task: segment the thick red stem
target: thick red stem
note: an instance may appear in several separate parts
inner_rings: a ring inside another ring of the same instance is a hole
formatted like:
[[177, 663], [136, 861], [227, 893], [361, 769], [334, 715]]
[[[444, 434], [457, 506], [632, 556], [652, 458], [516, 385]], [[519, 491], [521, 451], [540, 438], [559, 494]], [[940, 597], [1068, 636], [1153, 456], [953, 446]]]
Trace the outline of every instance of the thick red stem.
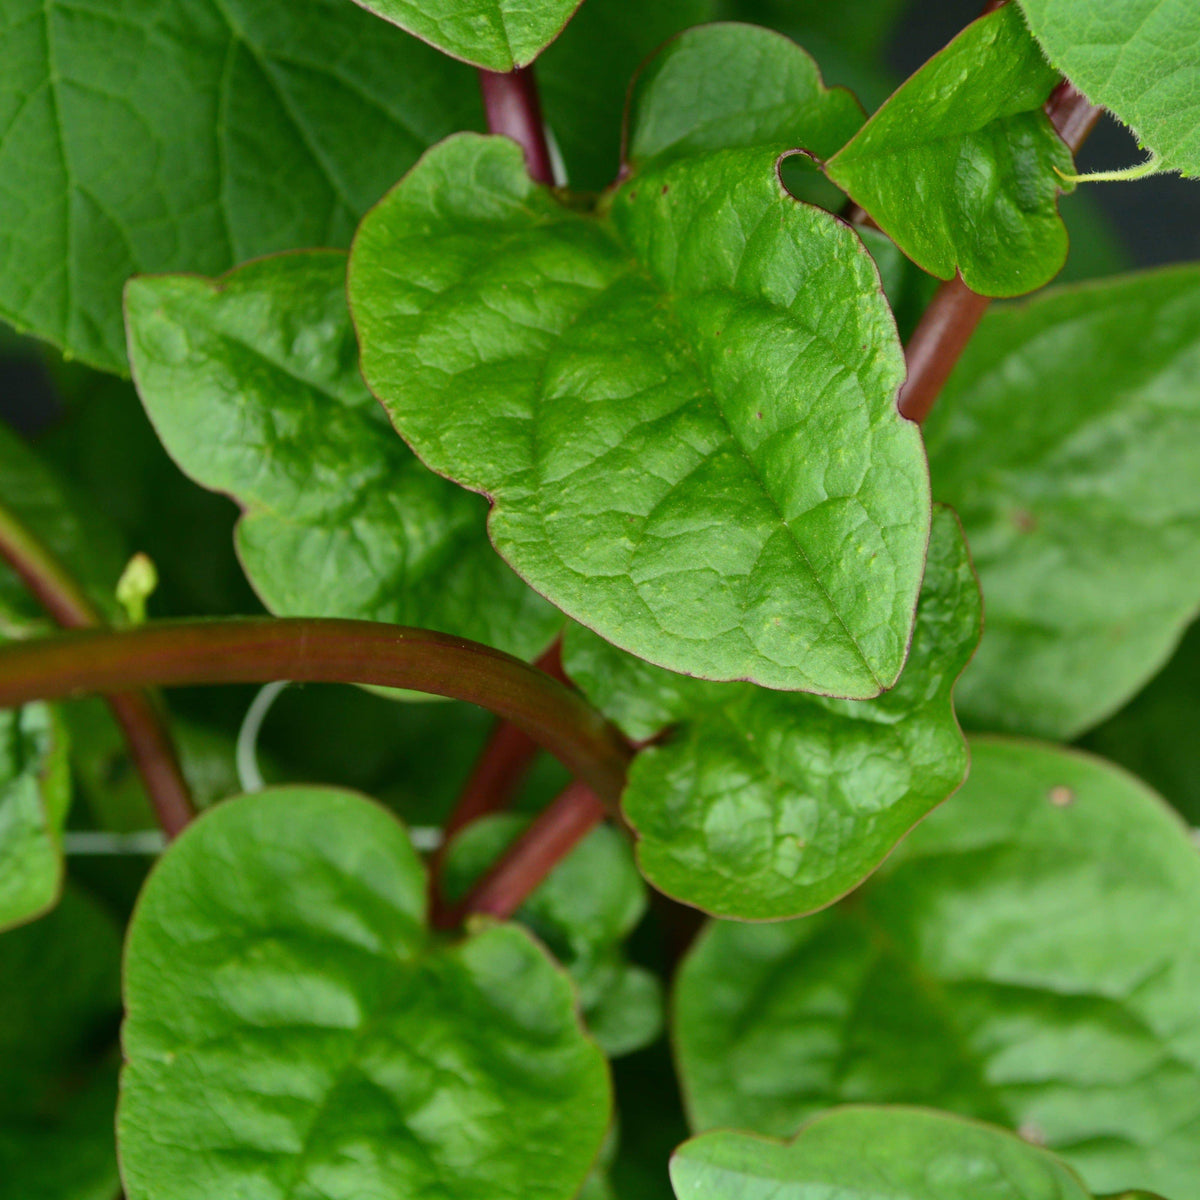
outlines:
[[530, 175], [536, 182], [551, 185], [555, 183], [553, 163], [543, 119], [533, 67], [527, 66], [505, 74], [479, 69], [479, 77], [489, 132], [509, 137], [522, 148]]
[[460, 904], [435, 915], [435, 923], [442, 928], [454, 928], [467, 914], [480, 913], [507, 920], [553, 869], [606, 815], [605, 805], [585, 783], [575, 782], [567, 787], [534, 821]]

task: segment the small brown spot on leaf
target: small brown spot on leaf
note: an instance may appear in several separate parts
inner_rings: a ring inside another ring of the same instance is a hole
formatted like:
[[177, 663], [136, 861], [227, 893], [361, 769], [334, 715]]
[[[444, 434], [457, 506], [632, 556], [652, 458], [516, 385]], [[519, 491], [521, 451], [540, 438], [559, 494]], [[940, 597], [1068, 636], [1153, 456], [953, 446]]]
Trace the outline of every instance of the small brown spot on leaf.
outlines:
[[1050, 789], [1048, 796], [1050, 803], [1056, 807], [1066, 807], [1072, 804], [1075, 800], [1075, 794], [1072, 789], [1064, 785], [1059, 785]]
[[1016, 528], [1022, 532], [1029, 533], [1037, 529], [1038, 525], [1037, 518], [1029, 511], [1022, 509], [1017, 509], [1011, 515], [1011, 519]]
[[1017, 1132], [1022, 1139], [1031, 1144], [1043, 1147], [1046, 1143], [1046, 1136], [1043, 1130], [1033, 1122], [1025, 1122], [1019, 1126]]
[[756, 412], [756, 418], [760, 420], [764, 419], [763, 418], [763, 414], [761, 411], [757, 411], [759, 412]]
[[661, 189], [661, 194], [666, 195], [669, 191], [669, 185], [664, 184]]

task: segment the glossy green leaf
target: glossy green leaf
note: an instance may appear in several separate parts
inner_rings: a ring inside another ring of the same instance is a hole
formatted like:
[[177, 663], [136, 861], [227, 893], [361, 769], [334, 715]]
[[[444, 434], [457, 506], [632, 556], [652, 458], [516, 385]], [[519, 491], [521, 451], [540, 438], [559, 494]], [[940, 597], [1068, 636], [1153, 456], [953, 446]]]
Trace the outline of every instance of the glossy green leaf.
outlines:
[[[627, 963], [621, 947], [645, 912], [647, 896], [627, 839], [610, 826], [599, 826], [561, 861], [525, 902], [514, 918], [527, 925], [568, 969], [578, 985], [585, 1022], [608, 1057], [630, 1053], [654, 1040], [662, 1029], [662, 989], [654, 974]], [[528, 819], [514, 814], [486, 816], [469, 825], [452, 843], [443, 862], [442, 885], [448, 899], [458, 900], [528, 825]]]
[[743, 684], [710, 684], [667, 674], [629, 657], [574, 629], [567, 637], [564, 662], [592, 699], [634, 737], [649, 738], [672, 720], [682, 722], [667, 740], [642, 750], [632, 765], [621, 805], [636, 834], [639, 865], [655, 888], [706, 911], [746, 919], [775, 919], [819, 909], [858, 884], [917, 821], [958, 787], [967, 772], [967, 750], [954, 716], [951, 693], [979, 638], [981, 598], [959, 527], [951, 512], [936, 510], [927, 571], [907, 665], [896, 687], [875, 701], [844, 701], [767, 691]]
[[118, 1133], [128, 1200], [211, 1200], [214, 1196], [321, 1197], [328, 1200], [427, 1195], [454, 1200], [570, 1200], [587, 1177], [609, 1122], [610, 1086], [602, 1054], [581, 1030], [570, 982], [535, 942], [516, 926], [484, 924], [463, 942], [440, 946], [425, 929], [426, 877], [402, 825], [358, 795], [330, 790], [284, 788], [225, 802], [196, 821], [160, 860], [142, 895], [126, 944], [124, 1053]]
[[1191, 0], [1084, 0], [1018, 0], [1031, 29], [1051, 63], [1096, 103], [1105, 106], [1134, 130], [1140, 142], [1157, 156], [1159, 169], [1200, 176], [1200, 8]]
[[652, 5], [640, 0], [585, 0], [563, 33], [538, 59], [536, 71], [543, 112], [564, 161], [569, 184], [575, 191], [599, 190], [614, 182], [620, 165], [621, 117], [631, 79], [644, 60], [679, 31], [714, 19], [717, 0], [656, 0]]
[[872, 880], [840, 906], [802, 921], [765, 926], [713, 923], [682, 970], [675, 999], [676, 1046], [693, 1126], [734, 1126], [786, 1137], [817, 1112], [842, 1102], [927, 1104], [1003, 1125], [1059, 1154], [1099, 1193], [1142, 1186], [1176, 1197], [1189, 1196], [1200, 1173], [1200, 1053], [1195, 1000], [1200, 984], [1200, 857], [1185, 825], [1144, 785], [1099, 760], [1036, 743], [983, 739], [972, 742], [972, 772], [961, 792], [914, 830]]
[[1122, 705], [1164, 661], [1200, 605], [1200, 309], [1200, 268], [1188, 265], [1055, 292], [987, 315], [925, 427], [935, 494], [958, 510], [970, 541], [988, 609], [981, 649], [958, 691], [963, 721], [976, 728], [1070, 738]]
[[514, 569], [567, 613], [645, 659], [710, 678], [751, 678], [773, 687], [870, 697], [892, 682], [904, 661], [927, 532], [926, 486], [918, 433], [895, 413], [894, 394], [902, 368], [894, 328], [873, 265], [852, 232], [829, 214], [795, 203], [778, 184], [772, 151], [727, 150], [638, 171], [615, 196], [604, 220], [569, 210], [528, 179], [517, 147], [503, 139], [464, 135], [441, 144], [364, 220], [351, 255], [350, 294], [367, 379], [405, 438], [430, 467], [491, 498], [490, 536]]
[[395, 435], [359, 376], [356, 345], [345, 302], [345, 255], [334, 252], [284, 255], [258, 261], [215, 281], [176, 275], [132, 280], [126, 292], [131, 362], [138, 388], [159, 436], [182, 470], [206, 487], [232, 495], [246, 508], [236, 534], [244, 570], [269, 610], [278, 614], [365, 618], [436, 629], [493, 645], [523, 657], [535, 656], [553, 639], [562, 618], [512, 573], [486, 541], [484, 502], [429, 472]]
[[0, 930], [31, 920], [57, 903], [63, 880], [61, 835], [70, 801], [70, 777], [66, 732], [54, 708], [38, 702], [15, 709], [0, 709]]
[[496, 72], [507, 72], [530, 63], [560, 33], [581, 0], [355, 0], [363, 7], [425, 41], [444, 53], [473, 65]]
[[1075, 1174], [1050, 1154], [1002, 1130], [924, 1109], [855, 1107], [836, 1110], [811, 1122], [788, 1144], [728, 1130], [704, 1134], [680, 1146], [671, 1160], [671, 1176], [678, 1200], [834, 1200], [959, 1200], [1093, 1200]]
[[1088, 734], [1081, 745], [1127, 768], [1161, 794], [1195, 826], [1200, 826], [1200, 756], [1193, 736], [1200, 725], [1200, 624], [1191, 625], [1167, 666], [1123, 709]]
[[313, 245], [346, 245], [358, 218], [430, 143], [481, 120], [478, 90], [470, 72], [343, 0], [307, 0], [301, 7], [244, 0], [83, 0], [5, 0], [0, 21], [0, 317], [106, 370], [124, 370], [125, 352], [120, 317], [120, 288], [134, 271], [192, 270], [215, 273], [258, 254]]
[[719, 150], [759, 146], [779, 152], [803, 148], [820, 157], [831, 155], [858, 131], [866, 117], [857, 100], [845, 88], [826, 89], [815, 61], [802, 49], [783, 35], [749, 25], [730, 23], [691, 29], [667, 44], [634, 82], [627, 157], [637, 166], [652, 160], [657, 164]]
[[1057, 193], [1066, 186], [1054, 170], [1072, 171], [1072, 157], [1041, 109], [1059, 77], [1043, 59], [1014, 5], [1009, 5], [977, 20], [897, 90], [854, 139], [825, 164], [830, 178], [852, 196], [920, 267], [945, 280], [959, 272], [969, 287], [985, 295], [1008, 296], [1027, 293], [1047, 283], [1061, 268], [1067, 256], [1067, 234], [1057, 211]]
[[0, 935], [0, 1200], [112, 1200], [119, 1192], [113, 1122], [116, 1103], [116, 1034], [120, 1011], [120, 937], [111, 919], [79, 891], [68, 890], [55, 911], [37, 922]]
[[[126, 560], [122, 540], [105, 515], [61, 478], [25, 441], [0, 421], [0, 507], [8, 510], [60, 561], [85, 590], [94, 604], [111, 619], [119, 616], [120, 610], [115, 599], [115, 585]], [[44, 618], [44, 612], [9, 566], [0, 561], [0, 606], [19, 622]]]

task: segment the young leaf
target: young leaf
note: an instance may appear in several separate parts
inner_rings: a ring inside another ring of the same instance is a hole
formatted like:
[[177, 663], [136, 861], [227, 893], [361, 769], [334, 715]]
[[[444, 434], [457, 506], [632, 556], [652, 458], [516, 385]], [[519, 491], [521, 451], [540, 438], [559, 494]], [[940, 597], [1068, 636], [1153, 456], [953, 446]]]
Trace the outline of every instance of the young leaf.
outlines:
[[787, 1144], [729, 1130], [704, 1134], [680, 1146], [671, 1160], [671, 1178], [679, 1200], [834, 1200], [936, 1200], [1093, 1200], [1076, 1175], [1052, 1155], [1002, 1130], [924, 1109], [846, 1107], [811, 1121]]
[[66, 732], [55, 709], [39, 702], [16, 709], [0, 709], [0, 931], [31, 920], [56, 904], [63, 882], [61, 835], [70, 801], [70, 776]]
[[1098, 760], [1036, 743], [974, 740], [971, 774], [960, 794], [916, 828], [872, 880], [841, 906], [803, 921], [765, 926], [713, 923], [681, 971], [675, 999], [676, 1043], [690, 1116], [697, 1129], [729, 1124], [786, 1137], [813, 1114], [841, 1102], [929, 1104], [1006, 1126], [1058, 1153], [1100, 1194], [1144, 1184], [1169, 1196], [1189, 1195], [1200, 1170], [1200, 1044], [1195, 1035], [1195, 995], [1200, 982], [1200, 858], [1185, 826], [1142, 784]]
[[354, 0], [363, 7], [425, 41], [444, 53], [478, 67], [497, 72], [507, 72], [529, 64], [560, 33], [581, 0]]
[[[627, 153], [631, 163], [643, 166], [652, 160], [658, 167], [672, 160], [719, 150], [759, 146], [779, 152], [800, 148], [820, 157], [832, 154], [858, 131], [866, 117], [856, 98], [844, 88], [826, 89], [814, 59], [785, 36], [753, 26], [729, 23], [691, 29], [668, 43], [636, 80], [633, 88]], [[722, 87], [711, 86], [714, 78], [720, 78]]]
[[640, 0], [585, 0], [564, 31], [537, 60], [536, 70], [543, 111], [556, 144], [561, 151], [570, 186], [577, 191], [597, 191], [609, 185], [619, 172], [621, 130], [618, 116], [623, 110], [630, 81], [640, 65], [661, 45], [683, 30], [714, 19], [716, 0], [656, 0], [652, 5]]
[[118, 1133], [128, 1200], [197, 1200], [245, 1194], [320, 1195], [330, 1200], [434, 1194], [453, 1200], [569, 1200], [583, 1184], [609, 1124], [610, 1086], [603, 1057], [581, 1029], [569, 980], [530, 937], [516, 926], [485, 924], [460, 944], [438, 945], [425, 928], [426, 875], [401, 825], [354, 793], [286, 787], [225, 802], [196, 821], [160, 860], [143, 893], [127, 945], [125, 1054]]
[[851, 231], [827, 213], [794, 202], [778, 183], [771, 151], [728, 150], [637, 172], [616, 194], [605, 220], [572, 211], [529, 180], [518, 148], [504, 139], [462, 135], [437, 146], [363, 222], [351, 255], [350, 294], [367, 379], [409, 444], [432, 469], [492, 498], [491, 538], [513, 567], [560, 608], [642, 658], [712, 679], [751, 678], [771, 687], [870, 697], [893, 682], [903, 664], [927, 536], [928, 509], [920, 437], [895, 411], [894, 396], [902, 368], [894, 326], [869, 258]]
[[1029, 35], [1015, 6], [1008, 5], [975, 21], [904, 84], [849, 143], [825, 164], [829, 177], [852, 196], [919, 266], [945, 280], [959, 272], [969, 287], [985, 295], [1008, 296], [1026, 293], [1046, 284], [1061, 268], [1067, 256], [1067, 234], [1057, 211], [1057, 194], [1066, 187], [1054, 168], [1070, 173], [1072, 157], [1041, 109], [1058, 79]]
[[213, 273], [263, 253], [314, 245], [345, 245], [359, 217], [427, 146], [451, 131], [476, 126], [482, 118], [477, 88], [469, 71], [341, 0], [307, 0], [303, 6], [254, 3], [250, 0], [183, 0], [168, 7], [131, 0], [68, 4], [60, 0], [10, 0], [0, 11], [0, 180], [0, 317], [105, 370], [124, 370], [125, 350], [120, 315], [120, 288], [135, 271], [194, 270]]
[[127, 288], [130, 358], [139, 392], [164, 445], [187, 475], [210, 489], [231, 493], [246, 509], [235, 536], [245, 571], [267, 608], [278, 614], [353, 617], [433, 628], [491, 644], [521, 657], [533, 657], [553, 639], [562, 618], [513, 574], [486, 541], [484, 503], [428, 471], [396, 436], [360, 379], [354, 335], [345, 303], [345, 254], [313, 252], [262, 259], [213, 282], [187, 275], [136, 279]]
[[1200, 8], [1191, 0], [1106, 0], [1101, 6], [1090, 0], [1019, 0], [1030, 27], [1051, 63], [1096, 103], [1106, 107], [1133, 129], [1141, 143], [1156, 156], [1158, 171], [1180, 171], [1186, 176], [1200, 176], [1200, 105], [1195, 101], [1200, 84]]
[[119, 1015], [120, 937], [112, 921], [82, 893], [69, 888], [54, 912], [33, 924], [0, 935], [0, 1196], [7, 1200], [109, 1200], [119, 1192], [113, 1122], [116, 1100], [116, 1034]]
[[[548, 947], [576, 980], [586, 1024], [608, 1057], [627, 1054], [653, 1041], [662, 1029], [662, 991], [656, 976], [627, 962], [620, 948], [646, 911], [646, 891], [626, 838], [606, 825], [591, 832], [544, 880], [516, 914]], [[448, 900], [458, 900], [528, 825], [528, 819], [512, 813], [479, 818], [453, 841], [443, 863], [442, 885]]]
[[[1200, 603], [1200, 276], [1194, 265], [1054, 291], [1018, 307], [989, 312], [925, 428], [936, 495], [960, 512], [988, 604], [985, 637], [959, 692], [959, 711], [970, 726], [1069, 738], [1116, 710], [1163, 663]], [[1033, 399], [1032, 387], [1045, 385], [1053, 398]]]
[[980, 606], [978, 587], [957, 520], [945, 509], [936, 510], [927, 569], [908, 663], [896, 687], [875, 701], [850, 702], [767, 691], [743, 684], [708, 684], [661, 672], [573, 631], [566, 642], [564, 664], [593, 700], [636, 737], [657, 734], [649, 706], [656, 703], [661, 726], [673, 719], [683, 722], [666, 741], [643, 749], [634, 762], [622, 801], [623, 812], [636, 833], [639, 864], [653, 886], [684, 902], [721, 915], [754, 920], [794, 916], [830, 904], [872, 871], [909, 828], [960, 785], [967, 769], [966, 747], [954, 716], [951, 693], [979, 638]]

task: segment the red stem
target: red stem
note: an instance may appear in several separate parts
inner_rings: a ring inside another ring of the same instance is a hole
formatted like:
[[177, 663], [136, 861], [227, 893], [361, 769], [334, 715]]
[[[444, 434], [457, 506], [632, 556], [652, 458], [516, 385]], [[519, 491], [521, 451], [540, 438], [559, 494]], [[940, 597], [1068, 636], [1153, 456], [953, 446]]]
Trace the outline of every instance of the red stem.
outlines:
[[570, 785], [544, 810], [484, 877], [459, 904], [448, 910], [435, 913], [434, 922], [439, 928], [454, 928], [469, 913], [487, 914], [502, 919], [510, 917], [562, 859], [593, 829], [602, 822], [606, 814], [605, 805], [585, 783], [575, 782]]
[[[123, 732], [129, 751], [160, 825], [169, 839], [178, 835], [195, 814], [190, 791], [182, 773], [171, 736], [151, 697], [143, 694], [106, 695], [109, 708]], [[83, 589], [54, 554], [8, 508], [0, 508], [0, 554], [56, 623], [68, 630], [103, 627], [103, 618]]]
[[523, 661], [483, 645], [429, 631], [363, 621], [309, 618], [241, 618], [191, 622], [161, 622], [123, 631], [90, 630], [0, 646], [0, 706], [13, 706], [37, 699], [54, 699], [94, 692], [119, 692], [141, 687], [267, 681], [364, 683], [420, 690], [476, 703], [513, 723], [554, 754], [615, 811], [632, 751], [620, 734], [574, 691]]
[[[502, 721], [497, 723], [483, 748], [452, 812], [444, 825], [444, 842], [432, 860], [432, 872], [435, 876], [446, 846], [456, 833], [483, 815], [506, 807], [524, 779], [539, 749], [535, 741], [510, 723]], [[534, 662], [534, 666], [565, 685], [569, 685], [562, 668], [561, 653], [561, 639], [556, 639], [552, 646]]]
[[553, 164], [545, 129], [533, 67], [527, 66], [505, 74], [479, 69], [479, 75], [489, 132], [509, 137], [523, 149], [530, 176], [537, 182], [552, 186], [555, 182]]
[[[919, 423], [925, 420], [990, 303], [990, 299], [976, 294], [957, 276], [939, 289], [912, 335], [906, 348], [908, 375], [897, 397], [900, 414]], [[1055, 88], [1044, 108], [1056, 130], [1075, 155], [1104, 110], [1090, 104], [1068, 81], [1064, 80]]]

